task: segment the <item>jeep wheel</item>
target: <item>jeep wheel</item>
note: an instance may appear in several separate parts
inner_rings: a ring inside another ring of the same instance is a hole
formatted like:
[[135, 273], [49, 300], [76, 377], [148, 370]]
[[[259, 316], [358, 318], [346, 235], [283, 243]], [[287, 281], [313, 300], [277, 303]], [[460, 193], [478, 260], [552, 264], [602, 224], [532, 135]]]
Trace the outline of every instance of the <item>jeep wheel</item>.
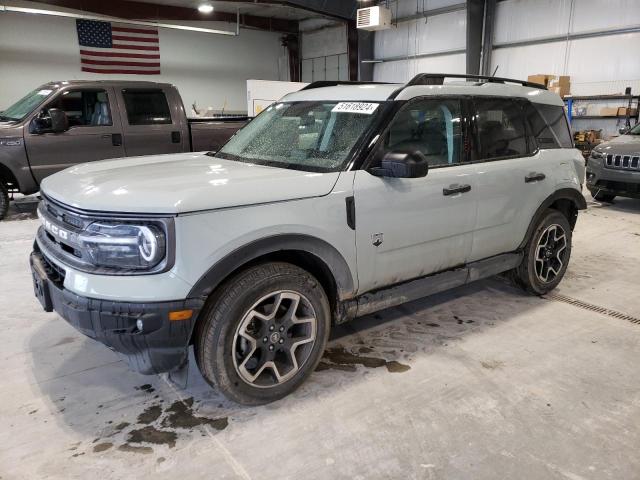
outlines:
[[329, 335], [331, 315], [327, 297], [320, 283], [306, 271], [288, 263], [267, 263], [250, 268], [225, 283], [214, 295], [203, 312], [194, 343], [197, 363], [205, 379], [232, 400], [245, 405], [261, 405], [280, 399], [295, 390], [315, 369], [323, 353]]
[[9, 208], [9, 194], [7, 185], [0, 181], [0, 220], [4, 219], [8, 212]]
[[524, 257], [521, 265], [512, 271], [515, 282], [520, 286], [531, 293], [539, 295], [549, 292], [557, 286], [565, 274], [571, 254], [571, 248], [572, 232], [567, 218], [559, 211], [549, 209], [538, 223], [524, 250]]
[[616, 195], [604, 192], [600, 190], [596, 190], [595, 193], [591, 191], [593, 198], [598, 201], [610, 203], [614, 199]]

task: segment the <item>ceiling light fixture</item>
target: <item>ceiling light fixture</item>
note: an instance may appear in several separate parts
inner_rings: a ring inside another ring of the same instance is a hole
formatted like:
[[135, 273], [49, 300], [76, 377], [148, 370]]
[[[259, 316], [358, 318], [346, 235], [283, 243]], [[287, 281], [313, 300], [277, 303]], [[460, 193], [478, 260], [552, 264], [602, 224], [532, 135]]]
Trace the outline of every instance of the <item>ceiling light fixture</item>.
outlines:
[[214, 8], [211, 4], [205, 3], [198, 6], [198, 11], [201, 13], [205, 14], [209, 14], [213, 12]]

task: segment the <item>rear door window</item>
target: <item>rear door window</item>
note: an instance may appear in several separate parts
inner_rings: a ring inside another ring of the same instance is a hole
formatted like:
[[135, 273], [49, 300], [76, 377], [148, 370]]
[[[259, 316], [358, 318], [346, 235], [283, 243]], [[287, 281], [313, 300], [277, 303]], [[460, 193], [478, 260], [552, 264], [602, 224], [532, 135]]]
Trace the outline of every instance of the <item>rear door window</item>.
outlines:
[[477, 140], [478, 160], [491, 160], [524, 156], [528, 155], [533, 149], [529, 144], [525, 126], [524, 111], [522, 102], [512, 99], [486, 97], [474, 99], [475, 109], [475, 127]]
[[128, 89], [122, 91], [124, 101], [129, 125], [146, 125], [171, 124], [172, 122], [169, 106], [164, 92], [159, 89]]

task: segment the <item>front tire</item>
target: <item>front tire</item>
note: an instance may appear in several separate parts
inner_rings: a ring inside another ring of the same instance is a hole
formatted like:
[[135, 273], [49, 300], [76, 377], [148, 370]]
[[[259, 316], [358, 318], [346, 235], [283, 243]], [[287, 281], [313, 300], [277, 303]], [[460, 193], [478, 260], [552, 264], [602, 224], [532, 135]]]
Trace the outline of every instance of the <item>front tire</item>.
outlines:
[[9, 208], [10, 199], [9, 198], [9, 193], [7, 185], [0, 181], [0, 220], [3, 220], [6, 216], [8, 212]]
[[512, 277], [516, 284], [532, 294], [541, 295], [553, 290], [561, 281], [567, 269], [571, 252], [572, 231], [567, 218], [558, 210], [548, 209], [539, 221], [524, 250], [524, 257], [521, 265], [512, 271]]
[[254, 266], [240, 273], [228, 281], [215, 293], [202, 313], [194, 344], [197, 363], [205, 379], [233, 401], [246, 405], [259, 405], [276, 401], [294, 391], [316, 368], [324, 351], [330, 330], [331, 316], [328, 299], [320, 283], [308, 272], [291, 264], [275, 262]]

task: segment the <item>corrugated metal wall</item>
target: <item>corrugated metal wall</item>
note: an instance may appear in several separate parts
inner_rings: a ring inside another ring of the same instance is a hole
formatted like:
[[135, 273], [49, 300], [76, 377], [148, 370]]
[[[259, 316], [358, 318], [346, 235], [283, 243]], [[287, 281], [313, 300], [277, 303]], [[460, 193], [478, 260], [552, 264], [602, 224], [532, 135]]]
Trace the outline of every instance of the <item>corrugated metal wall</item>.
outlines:
[[[640, 0], [504, 0], [497, 3], [492, 70], [498, 67], [497, 75], [516, 78], [526, 78], [529, 74], [546, 73], [572, 76], [572, 94], [579, 95], [623, 92], [625, 86], [632, 86], [634, 93], [640, 92], [640, 61], [638, 55], [640, 33], [620, 34], [573, 40], [564, 39], [550, 43], [507, 47], [507, 43], [530, 41], [573, 34], [640, 26]], [[465, 55], [461, 53], [415, 58], [410, 57], [466, 48], [466, 9], [401, 23], [389, 30], [377, 32], [375, 36], [375, 59], [398, 59], [375, 64], [374, 77], [377, 81], [406, 81], [420, 71], [465, 73]], [[400, 0], [389, 3], [395, 19], [433, 9], [459, 4], [461, 0]]]
[[[466, 45], [466, 9], [399, 23], [395, 28], [375, 33], [375, 59], [406, 57], [398, 60], [375, 64], [374, 70], [374, 81], [393, 81], [402, 82], [407, 80], [417, 73], [427, 71], [438, 72], [465, 73], [465, 53], [446, 54], [446, 52], [465, 50]], [[462, 0], [401, 0], [389, 4], [394, 18], [400, 18], [426, 11], [460, 4]]]
[[[640, 57], [637, 50], [640, 45], [640, 33], [628, 33], [581, 39], [494, 49], [492, 56], [493, 69], [498, 66], [498, 75], [507, 77], [522, 78], [534, 73], [551, 73], [571, 76], [571, 87], [573, 95], [585, 95], [623, 92], [626, 86], [631, 86], [636, 93], [640, 92]], [[640, 26], [640, 0], [506, 0], [497, 4], [494, 46], [498, 48], [502, 44], [565, 35]]]

